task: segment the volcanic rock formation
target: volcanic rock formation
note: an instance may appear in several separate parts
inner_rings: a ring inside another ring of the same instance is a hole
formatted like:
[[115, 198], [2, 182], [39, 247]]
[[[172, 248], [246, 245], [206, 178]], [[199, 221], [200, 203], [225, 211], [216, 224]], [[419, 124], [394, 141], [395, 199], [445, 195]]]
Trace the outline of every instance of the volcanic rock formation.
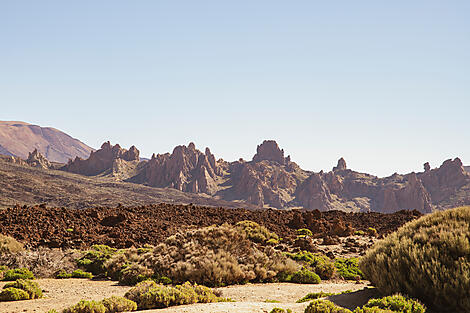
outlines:
[[48, 169], [52, 167], [51, 163], [36, 149], [34, 149], [34, 151], [29, 153], [27, 160], [26, 158], [26, 163], [31, 166], [46, 169]]
[[123, 164], [123, 161], [131, 162], [140, 161], [139, 152], [134, 145], [128, 150], [121, 148], [119, 144], [112, 146], [109, 141], [102, 144], [101, 148], [95, 152], [92, 151], [88, 159], [84, 160], [77, 156], [74, 161], [71, 160], [61, 169], [70, 172], [88, 176], [92, 176], [100, 174], [108, 170], [119, 168], [119, 163]]

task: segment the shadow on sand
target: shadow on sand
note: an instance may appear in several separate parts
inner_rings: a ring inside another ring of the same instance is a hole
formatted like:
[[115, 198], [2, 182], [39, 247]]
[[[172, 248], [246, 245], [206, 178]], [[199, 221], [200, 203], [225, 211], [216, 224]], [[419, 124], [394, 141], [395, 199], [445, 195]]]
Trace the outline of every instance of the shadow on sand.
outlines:
[[379, 298], [380, 294], [376, 288], [365, 287], [365, 288], [354, 292], [336, 295], [331, 296], [327, 297], [328, 300], [340, 306], [348, 309], [353, 310], [357, 307], [361, 307], [368, 302], [369, 299], [374, 298]]

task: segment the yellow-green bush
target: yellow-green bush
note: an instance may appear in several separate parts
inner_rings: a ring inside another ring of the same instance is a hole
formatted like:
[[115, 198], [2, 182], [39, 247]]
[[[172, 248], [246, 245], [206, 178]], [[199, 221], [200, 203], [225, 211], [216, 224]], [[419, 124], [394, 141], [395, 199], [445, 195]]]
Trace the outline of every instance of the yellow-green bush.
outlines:
[[93, 301], [88, 301], [82, 300], [78, 303], [68, 308], [64, 309], [62, 313], [108, 313], [106, 312], [106, 308], [101, 302]]
[[14, 282], [8, 283], [4, 285], [3, 289], [12, 288], [20, 289], [23, 290], [28, 293], [29, 299], [36, 299], [40, 298], [44, 295], [43, 294], [41, 289], [37, 283], [30, 280], [19, 279]]
[[143, 281], [147, 280], [153, 276], [153, 271], [150, 269], [142, 265], [138, 264], [132, 264], [121, 271], [121, 276], [120, 274], [119, 282], [124, 285], [134, 285], [142, 281]]
[[313, 235], [312, 231], [308, 229], [302, 228], [303, 229], [298, 229], [296, 230], [297, 236], [313, 236]]
[[264, 243], [272, 239], [278, 241], [279, 239], [278, 235], [274, 233], [269, 231], [266, 227], [262, 226], [255, 222], [246, 220], [236, 223], [236, 227], [242, 230], [246, 234], [247, 238], [255, 242], [260, 243]]
[[89, 272], [84, 272], [83, 270], [77, 269], [71, 273], [71, 277], [74, 278], [86, 278], [91, 279], [93, 278], [93, 274]]
[[422, 304], [415, 300], [407, 298], [401, 295], [397, 294], [397, 295], [390, 296], [379, 299], [373, 299], [369, 300], [367, 304], [362, 308], [377, 308], [385, 310], [390, 310], [394, 312], [407, 313], [424, 313], [426, 310]]
[[321, 282], [321, 280], [319, 276], [315, 273], [307, 269], [303, 269], [294, 273], [291, 278], [291, 282], [295, 283], [308, 284], [317, 284]]
[[304, 312], [307, 313], [352, 313], [350, 310], [337, 306], [333, 303], [331, 301], [325, 300], [314, 300], [307, 306]]
[[110, 313], [127, 312], [134, 311], [137, 309], [137, 305], [134, 301], [127, 299], [123, 297], [112, 296], [112, 297], [104, 299], [101, 302], [104, 306], [106, 310], [106, 313]]
[[341, 277], [347, 280], [358, 280], [364, 278], [364, 275], [358, 266], [358, 258], [351, 258], [347, 259], [339, 258], [335, 260], [334, 266], [335, 266], [337, 270], [337, 274]]
[[333, 295], [335, 295], [335, 293], [325, 293], [327, 292], [319, 291], [321, 292], [312, 293], [308, 293], [307, 295], [296, 301], [296, 303], [301, 303], [306, 302], [317, 299], [327, 297]]
[[301, 251], [296, 253], [285, 253], [288, 257], [292, 259], [297, 261], [302, 262], [312, 269], [316, 274], [320, 276], [320, 278], [325, 280], [329, 279], [334, 275], [335, 271], [335, 266], [334, 262], [330, 260], [327, 256], [319, 253], [314, 253], [307, 251]]
[[0, 254], [7, 253], [15, 253], [23, 250], [23, 245], [12, 237], [0, 234]]
[[274, 308], [269, 312], [272, 313], [291, 313], [293, 312], [289, 309], [285, 310], [281, 308], [276, 307]]
[[35, 279], [33, 273], [29, 270], [25, 268], [19, 268], [15, 269], [11, 269], [7, 270], [3, 273], [3, 280], [6, 281], [14, 281], [18, 279]]
[[135, 302], [139, 310], [150, 309], [155, 309], [168, 307], [178, 305], [197, 303], [203, 303], [218, 302], [226, 300], [218, 297], [214, 294], [212, 290], [206, 287], [194, 285], [187, 283], [173, 287], [169, 286], [158, 285], [153, 281], [145, 281], [138, 284], [124, 295], [126, 298]]
[[13, 301], [26, 300], [30, 299], [28, 293], [24, 290], [12, 287], [11, 287], [3, 289], [0, 293], [0, 301]]
[[106, 261], [110, 259], [116, 252], [117, 250], [108, 246], [104, 245], [93, 245], [90, 250], [87, 251], [84, 256], [83, 256], [77, 260], [77, 265], [83, 268], [87, 271], [90, 272], [94, 275], [106, 274], [106, 269], [104, 265]]
[[366, 277], [385, 294], [400, 292], [418, 299], [430, 307], [439, 311], [448, 312], [470, 312], [470, 299], [469, 295], [470, 285], [470, 207], [462, 207], [454, 209], [438, 212], [422, 217], [403, 226], [396, 232], [388, 236], [374, 245], [361, 260], [360, 267]]

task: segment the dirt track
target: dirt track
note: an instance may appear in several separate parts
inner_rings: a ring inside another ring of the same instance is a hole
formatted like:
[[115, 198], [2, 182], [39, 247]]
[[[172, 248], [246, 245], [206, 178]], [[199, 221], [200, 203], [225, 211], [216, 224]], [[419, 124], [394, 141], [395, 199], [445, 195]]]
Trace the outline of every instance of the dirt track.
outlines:
[[[148, 310], [142, 312], [157, 313], [184, 312], [188, 313], [205, 312], [221, 313], [226, 312], [246, 313], [257, 312], [269, 312], [273, 307], [289, 308], [298, 313], [302, 312], [308, 303], [298, 304], [294, 302], [310, 292], [339, 292], [347, 290], [362, 290], [367, 284], [357, 284], [349, 282], [326, 282], [315, 285], [280, 283], [270, 284], [254, 284], [240, 285], [220, 288], [223, 297], [229, 297], [237, 302], [202, 304], [187, 305], [156, 310]], [[121, 296], [132, 287], [120, 286], [110, 281], [95, 281], [80, 279], [67, 279], [63, 280], [53, 279], [39, 279], [38, 283], [45, 291], [43, 299], [30, 300], [13, 302], [0, 302], [0, 312], [5, 313], [31, 312], [44, 313], [51, 309], [59, 310], [74, 304], [83, 299], [90, 300], [101, 300], [112, 295]], [[280, 301], [280, 303], [267, 303], [266, 300], [273, 300]], [[0, 289], [6, 283], [0, 282]]]

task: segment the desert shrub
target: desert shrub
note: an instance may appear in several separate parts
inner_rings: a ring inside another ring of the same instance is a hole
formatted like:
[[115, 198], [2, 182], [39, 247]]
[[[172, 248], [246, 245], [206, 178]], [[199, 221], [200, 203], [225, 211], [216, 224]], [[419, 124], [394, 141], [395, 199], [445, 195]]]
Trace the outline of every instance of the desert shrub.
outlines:
[[321, 282], [321, 280], [319, 276], [315, 273], [307, 269], [302, 269], [292, 274], [291, 282], [297, 283], [308, 284], [317, 284]]
[[116, 249], [110, 247], [105, 245], [93, 245], [90, 250], [87, 251], [82, 257], [77, 260], [77, 265], [83, 268], [87, 271], [92, 273], [94, 275], [106, 274], [106, 269], [104, 265], [106, 261], [110, 259], [116, 252]]
[[3, 280], [6, 281], [14, 281], [18, 279], [35, 279], [35, 278], [32, 272], [26, 268], [18, 268], [14, 269], [10, 269], [5, 271], [3, 276]]
[[376, 229], [371, 227], [370, 226], [367, 230], [367, 234], [370, 236], [375, 236], [373, 237], [377, 236], [378, 233]]
[[272, 313], [291, 313], [293, 312], [289, 309], [285, 310], [281, 308], [276, 307], [274, 308], [269, 312]]
[[214, 294], [212, 290], [206, 287], [194, 285], [187, 283], [173, 287], [169, 286], [158, 285], [153, 281], [145, 281], [140, 283], [125, 294], [125, 297], [135, 302], [139, 310], [148, 309], [155, 309], [168, 307], [177, 305], [197, 303], [206, 303], [223, 301], [224, 299], [219, 298]]
[[134, 311], [137, 309], [137, 305], [134, 301], [127, 299], [123, 297], [112, 296], [112, 297], [104, 299], [101, 302], [104, 306], [106, 310], [106, 313], [110, 313], [127, 312]]
[[335, 295], [335, 293], [327, 293], [320, 291], [322, 292], [312, 293], [308, 293], [307, 295], [296, 301], [296, 303], [301, 303], [306, 302], [317, 299], [327, 297], [333, 295]]
[[37, 283], [30, 280], [19, 279], [14, 282], [8, 283], [4, 285], [3, 289], [12, 288], [20, 289], [23, 290], [28, 293], [29, 299], [36, 299], [40, 298], [44, 295], [43, 294], [41, 289]]
[[150, 269], [142, 265], [138, 264], [132, 264], [131, 266], [127, 267], [121, 271], [121, 274], [119, 280], [120, 283], [126, 285], [134, 285], [140, 282], [147, 280], [152, 277], [153, 273], [154, 272]]
[[73, 277], [71, 273], [67, 273], [66, 271], [62, 269], [63, 270], [58, 271], [55, 276], [55, 278], [60, 279], [65, 279]]
[[326, 256], [322, 254], [318, 253], [314, 253], [307, 251], [301, 251], [296, 253], [286, 253], [287, 256], [292, 259], [297, 261], [302, 262], [307, 265], [318, 275], [323, 279], [330, 279], [334, 275], [335, 271], [335, 266], [333, 262]]
[[47, 313], [59, 313], [54, 309], [52, 309], [46, 312]]
[[468, 292], [470, 285], [470, 207], [461, 207], [424, 216], [419, 219], [406, 224], [397, 231], [378, 242], [361, 258], [360, 267], [366, 277], [385, 294], [399, 292], [418, 299], [429, 307], [441, 312], [470, 312], [470, 299]]
[[364, 275], [358, 266], [358, 259], [356, 258], [342, 259], [344, 258], [339, 258], [337, 259], [336, 259], [334, 264], [337, 270], [338, 275], [342, 277], [347, 280], [356, 280], [363, 279]]
[[0, 254], [16, 253], [23, 250], [23, 245], [15, 239], [12, 237], [0, 234]]
[[61, 270], [64, 270], [71, 273], [77, 266], [75, 259], [81, 256], [80, 252], [73, 250], [51, 249], [42, 247], [34, 250], [23, 250], [15, 253], [7, 254], [0, 254], [0, 264], [6, 265], [10, 268], [20, 268], [24, 267], [29, 269], [33, 273], [35, 277], [48, 278], [55, 277], [56, 273]]
[[368, 308], [370, 307], [364, 307], [360, 308], [358, 307], [352, 312], [355, 313], [397, 313], [397, 311], [394, 311], [396, 312], [387, 309], [383, 309], [376, 307]]
[[354, 230], [354, 235], [364, 236], [365, 234], [366, 233], [362, 230], [356, 230], [355, 232]]
[[28, 293], [25, 291], [21, 289], [11, 287], [3, 289], [0, 293], [0, 301], [13, 301], [26, 300], [30, 299]]
[[62, 313], [106, 313], [106, 308], [101, 302], [93, 301], [89, 301], [81, 300], [80, 302], [75, 305], [72, 306], [65, 309], [64, 309]]
[[246, 235], [248, 239], [258, 243], [264, 243], [271, 239], [278, 241], [279, 239], [278, 235], [274, 233], [269, 231], [266, 227], [262, 226], [255, 222], [246, 220], [236, 223], [236, 227], [242, 230]]
[[140, 249], [132, 248], [120, 250], [115, 253], [107, 260], [105, 262], [103, 266], [106, 272], [107, 276], [114, 280], [120, 280], [122, 275], [123, 271], [133, 264], [138, 263], [142, 260], [142, 255], [151, 251], [151, 248], [138, 248]]
[[340, 307], [336, 305], [330, 301], [326, 300], [314, 300], [307, 306], [304, 312], [307, 313], [352, 313], [350, 310]]
[[74, 278], [85, 278], [92, 279], [93, 277], [92, 273], [88, 272], [84, 272], [83, 270], [79, 269], [77, 269], [71, 273], [71, 277]]
[[394, 312], [407, 313], [424, 313], [426, 310], [422, 304], [415, 300], [407, 298], [401, 295], [397, 294], [397, 295], [390, 296], [378, 299], [372, 299], [368, 301], [364, 308], [371, 308], [376, 307], [382, 309], [386, 309], [390, 310]]
[[281, 253], [270, 247], [266, 247], [261, 250], [256, 247], [253, 242], [247, 239], [247, 235], [237, 227], [225, 224], [221, 226], [211, 226], [168, 237], [163, 243], [156, 246], [152, 252], [144, 255], [144, 265], [152, 269], [156, 275], [169, 277], [174, 283], [181, 283], [188, 281], [208, 286], [217, 286], [255, 281], [271, 281], [277, 279], [277, 274], [282, 273], [288, 275], [298, 270], [299, 266]]

